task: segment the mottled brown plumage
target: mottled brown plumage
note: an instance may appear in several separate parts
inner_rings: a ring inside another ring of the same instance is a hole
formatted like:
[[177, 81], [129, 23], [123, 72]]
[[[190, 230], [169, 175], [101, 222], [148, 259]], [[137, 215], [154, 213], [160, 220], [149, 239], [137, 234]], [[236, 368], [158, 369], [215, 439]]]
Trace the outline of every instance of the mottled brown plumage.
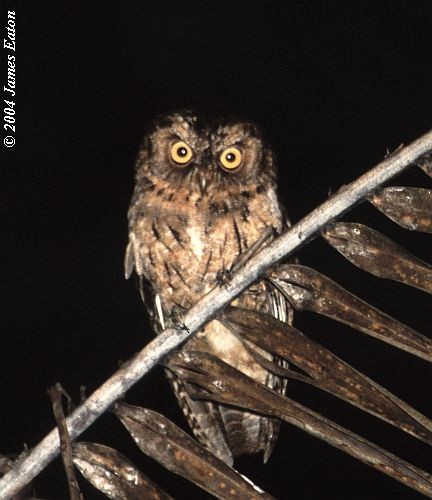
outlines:
[[[157, 333], [174, 323], [176, 316], [189, 308], [216, 286], [223, 272], [229, 270], [243, 252], [272, 227], [273, 232], [268, 241], [287, 224], [276, 196], [276, 169], [272, 152], [265, 144], [257, 127], [251, 123], [225, 119], [203, 119], [191, 111], [163, 116], [155, 121], [145, 138], [137, 160], [135, 189], [129, 212], [129, 243], [125, 257], [126, 277], [130, 275], [134, 267], [142, 283], [143, 296]], [[188, 389], [172, 372], [166, 371], [181, 406], [197, 438], [219, 457], [231, 464], [234, 456], [264, 451], [265, 461], [270, 454], [278, 431], [278, 424], [275, 420], [216, 404], [192, 400], [188, 395]], [[211, 353], [262, 383], [280, 392], [284, 392], [284, 384], [255, 361], [242, 341], [217, 320], [213, 320], [182, 347]], [[264, 312], [290, 322], [290, 309], [280, 294], [268, 282], [262, 281], [248, 288], [234, 303], [243, 307]]]

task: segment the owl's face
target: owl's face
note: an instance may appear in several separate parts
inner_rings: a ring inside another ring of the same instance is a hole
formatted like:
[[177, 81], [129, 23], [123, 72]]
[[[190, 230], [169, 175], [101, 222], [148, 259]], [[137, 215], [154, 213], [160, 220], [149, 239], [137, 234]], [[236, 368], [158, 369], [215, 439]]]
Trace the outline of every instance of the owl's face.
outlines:
[[235, 121], [231, 119], [204, 119], [191, 112], [171, 114], [155, 121], [145, 139], [139, 155], [137, 167], [137, 177], [151, 177], [168, 181], [171, 186], [189, 186], [190, 190], [198, 192], [202, 197], [228, 189], [232, 192], [234, 186], [243, 189], [252, 183], [266, 187], [274, 183], [275, 171], [272, 151], [264, 145], [259, 129], [252, 123]]

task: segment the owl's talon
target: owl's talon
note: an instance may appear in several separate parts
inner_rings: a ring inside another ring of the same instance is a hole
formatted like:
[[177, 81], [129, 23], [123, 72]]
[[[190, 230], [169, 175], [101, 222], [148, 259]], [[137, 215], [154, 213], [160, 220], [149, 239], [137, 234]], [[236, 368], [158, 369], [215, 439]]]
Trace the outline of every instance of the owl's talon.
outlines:
[[230, 282], [232, 279], [232, 271], [229, 269], [222, 269], [217, 272], [216, 277], [216, 282], [218, 286], [223, 287], [221, 286], [227, 287]]
[[169, 318], [172, 324], [172, 327], [177, 330], [181, 331], [185, 331], [189, 334], [189, 330], [184, 321], [183, 316], [178, 310], [174, 309], [172, 309], [169, 315]]

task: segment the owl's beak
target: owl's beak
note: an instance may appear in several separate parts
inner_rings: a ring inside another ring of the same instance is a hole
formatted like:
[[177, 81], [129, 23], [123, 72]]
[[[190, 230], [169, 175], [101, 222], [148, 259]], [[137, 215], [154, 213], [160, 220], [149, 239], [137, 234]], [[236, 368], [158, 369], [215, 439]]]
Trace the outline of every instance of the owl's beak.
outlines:
[[200, 172], [198, 180], [198, 183], [201, 196], [205, 195], [207, 191], [209, 185], [211, 181], [210, 180], [210, 176], [211, 176], [210, 172]]
[[206, 191], [207, 183], [207, 177], [206, 177], [202, 175], [199, 178], [199, 187], [201, 195], [204, 195]]

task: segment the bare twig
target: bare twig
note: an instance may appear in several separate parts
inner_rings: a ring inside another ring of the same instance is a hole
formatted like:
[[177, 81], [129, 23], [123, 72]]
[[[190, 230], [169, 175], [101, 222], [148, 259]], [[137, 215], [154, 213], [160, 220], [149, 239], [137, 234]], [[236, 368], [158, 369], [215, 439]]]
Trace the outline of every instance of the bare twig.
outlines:
[[[186, 340], [196, 331], [203, 327], [220, 309], [229, 303], [247, 287], [261, 276], [272, 266], [295, 251], [307, 241], [316, 236], [325, 225], [339, 217], [384, 183], [401, 172], [423, 155], [432, 149], [432, 130], [395, 154], [389, 157], [355, 181], [344, 187], [294, 226], [253, 257], [233, 278], [228, 284], [217, 287], [191, 308], [184, 317], [185, 329], [167, 329], [145, 347], [126, 365], [121, 368], [68, 417], [67, 422], [71, 439], [75, 439], [146, 373], [152, 369], [161, 359]], [[33, 451], [0, 480], [0, 498], [5, 499], [9, 498], [45, 468], [59, 453], [59, 442], [57, 430], [53, 430], [35, 447]]]
[[76, 476], [72, 456], [72, 449], [71, 442], [62, 405], [62, 395], [65, 395], [69, 399], [69, 398], [59, 383], [58, 383], [48, 389], [48, 394], [51, 400], [54, 414], [57, 423], [60, 440], [60, 445], [63, 463], [68, 483], [69, 493], [71, 500], [83, 500], [83, 499]]

